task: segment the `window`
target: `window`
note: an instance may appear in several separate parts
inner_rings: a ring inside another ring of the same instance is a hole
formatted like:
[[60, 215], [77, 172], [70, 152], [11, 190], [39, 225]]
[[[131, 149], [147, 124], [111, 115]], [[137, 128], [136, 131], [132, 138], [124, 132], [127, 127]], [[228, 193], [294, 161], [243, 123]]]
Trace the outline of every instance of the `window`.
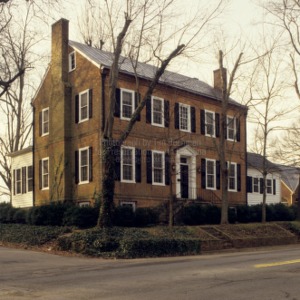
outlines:
[[46, 159], [42, 159], [41, 164], [41, 174], [42, 186], [41, 184], [42, 189], [48, 189], [49, 187], [49, 158], [44, 158]]
[[41, 125], [41, 132], [42, 136], [44, 135], [48, 135], [49, 133], [49, 108], [46, 108], [42, 110], [42, 113], [41, 118], [42, 116]]
[[260, 192], [259, 189], [259, 178], [255, 177], [253, 179], [253, 192], [255, 193], [259, 193]]
[[229, 116], [227, 116], [227, 139], [233, 141], [235, 140], [236, 136], [236, 118]]
[[163, 185], [165, 184], [165, 180], [164, 161], [164, 153], [159, 151], [152, 151], [152, 183], [158, 185]]
[[135, 182], [135, 148], [129, 147], [122, 147], [121, 150], [121, 181], [124, 182]]
[[207, 189], [215, 189], [216, 185], [216, 164], [215, 160], [206, 160], [206, 180], [207, 186], [206, 184]]
[[188, 105], [180, 104], [179, 107], [179, 128], [180, 130], [190, 132], [191, 128], [190, 123], [191, 125], [190, 116], [190, 106]]
[[228, 161], [228, 190], [231, 191], [236, 191], [237, 189], [237, 164], [231, 162], [230, 164]]
[[89, 182], [89, 149], [88, 147], [86, 148], [79, 149], [79, 183], [85, 183]]
[[122, 88], [121, 93], [121, 119], [129, 120], [131, 117], [134, 111], [134, 92], [129, 90], [123, 90]]
[[164, 100], [160, 98], [154, 97], [152, 97], [152, 104], [151, 102], [152, 108], [152, 114], [151, 118], [152, 122], [152, 125], [155, 125], [163, 127], [164, 125]]
[[27, 191], [29, 192], [33, 191], [33, 168], [32, 166], [28, 166], [27, 169]]
[[89, 91], [87, 90], [79, 94], [79, 122], [82, 122], [88, 120], [89, 116]]
[[272, 189], [273, 191], [272, 186], [272, 180], [271, 179], [267, 179], [266, 182], [266, 183], [267, 194], [272, 194]]
[[205, 111], [205, 135], [215, 137], [215, 113], [210, 111]]
[[123, 207], [126, 207], [131, 208], [133, 212], [136, 210], [136, 203], [132, 201], [123, 201], [119, 204]]
[[75, 52], [71, 52], [69, 55], [69, 72], [73, 71], [76, 67], [76, 59]]
[[21, 173], [21, 169], [16, 169], [15, 172], [15, 193], [17, 194], [21, 194], [22, 192], [22, 184]]

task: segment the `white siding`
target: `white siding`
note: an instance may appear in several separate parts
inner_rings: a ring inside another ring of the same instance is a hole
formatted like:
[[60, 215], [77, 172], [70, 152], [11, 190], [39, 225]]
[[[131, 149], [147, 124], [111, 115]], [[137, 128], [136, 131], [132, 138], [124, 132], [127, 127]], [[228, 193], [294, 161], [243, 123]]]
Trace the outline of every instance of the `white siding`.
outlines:
[[[32, 152], [26, 152], [28, 153], [20, 154], [11, 158], [12, 162], [11, 161], [11, 165], [12, 179], [13, 177], [13, 170], [15, 169], [19, 169], [23, 167], [33, 166]], [[13, 193], [13, 185], [12, 188], [12, 192], [11, 190], [12, 198], [12, 206], [15, 207], [29, 207], [33, 206], [33, 192], [27, 192], [23, 194], [19, 194], [15, 195]], [[11, 183], [14, 184], [14, 182]]]
[[[281, 178], [279, 173], [273, 173], [267, 175], [267, 179], [276, 180], [276, 194], [267, 194], [266, 201], [267, 204], [273, 204], [280, 203], [281, 201]], [[263, 200], [263, 194], [258, 193], [254, 193], [252, 188], [252, 193], [248, 192], [247, 194], [248, 198], [248, 205], [252, 205], [261, 204]], [[262, 178], [262, 173], [257, 170], [252, 168], [248, 168], [247, 175], [248, 176]], [[253, 183], [252, 181], [252, 185], [253, 187]]]

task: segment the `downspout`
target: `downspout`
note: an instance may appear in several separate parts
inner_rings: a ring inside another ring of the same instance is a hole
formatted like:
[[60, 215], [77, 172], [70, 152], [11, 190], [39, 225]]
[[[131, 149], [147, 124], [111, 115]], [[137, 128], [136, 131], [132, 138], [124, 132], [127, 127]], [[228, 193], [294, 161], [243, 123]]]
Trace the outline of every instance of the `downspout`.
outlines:
[[33, 206], [35, 206], [35, 172], [35, 154], [34, 156], [35, 148], [35, 108], [32, 102], [31, 103], [32, 111], [33, 115], [32, 126], [33, 135], [32, 142], [33, 145], [32, 150], [32, 163], [33, 175], [33, 179], [32, 196]]
[[244, 188], [245, 186], [246, 200], [246, 205], [250, 204], [249, 203], [248, 200], [247, 183], [248, 166], [247, 157], [247, 115], [248, 109], [245, 113], [245, 127], [244, 125], [245, 129], [245, 183]]
[[102, 114], [101, 131], [103, 134], [103, 132], [105, 125], [105, 82], [107, 74], [104, 67], [101, 67], [101, 92], [102, 110]]

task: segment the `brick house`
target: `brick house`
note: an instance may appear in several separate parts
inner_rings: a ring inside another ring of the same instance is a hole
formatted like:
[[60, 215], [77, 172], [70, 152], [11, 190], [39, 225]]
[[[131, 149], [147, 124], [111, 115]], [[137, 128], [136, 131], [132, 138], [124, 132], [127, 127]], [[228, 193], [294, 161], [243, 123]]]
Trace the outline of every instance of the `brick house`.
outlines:
[[[157, 206], [166, 202], [171, 194], [180, 201], [188, 199], [205, 203], [220, 202], [220, 169], [216, 147], [219, 139], [221, 106], [220, 79], [220, 71], [214, 71], [215, 86], [212, 87], [197, 79], [166, 71], [141, 114], [130, 135], [123, 146], [116, 151], [116, 169], [115, 204], [136, 207]], [[93, 203], [95, 196], [101, 192], [102, 169], [101, 142], [105, 119], [108, 109], [110, 67], [112, 63], [112, 54], [68, 39], [68, 20], [62, 19], [52, 25], [52, 56], [50, 65], [32, 102], [34, 109], [34, 143], [33, 147], [34, 185], [34, 204], [40, 205], [55, 201], [72, 201], [79, 205]], [[230, 165], [228, 186], [230, 205], [246, 204], [246, 107], [230, 99], [228, 113], [227, 140], [228, 150], [227, 157]], [[116, 99], [114, 130], [116, 139], [125, 127], [136, 106], [140, 95], [143, 96], [156, 69], [151, 65], [138, 63], [138, 89], [135, 74], [130, 61], [124, 57], [121, 62]]]

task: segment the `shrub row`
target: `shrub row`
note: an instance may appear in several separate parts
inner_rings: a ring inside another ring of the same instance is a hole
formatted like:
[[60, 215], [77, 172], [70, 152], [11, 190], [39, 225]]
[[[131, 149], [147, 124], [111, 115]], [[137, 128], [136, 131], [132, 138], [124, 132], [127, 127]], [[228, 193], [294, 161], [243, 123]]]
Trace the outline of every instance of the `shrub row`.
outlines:
[[[181, 214], [179, 218], [179, 222], [185, 225], [194, 225], [215, 224], [219, 224], [221, 216], [221, 208], [216, 206], [211, 205], [207, 205], [191, 204], [191, 205], [184, 207]], [[262, 216], [262, 205], [256, 205], [250, 206], [246, 205], [242, 205], [235, 208], [229, 208], [228, 214], [230, 223], [242, 223], [261, 222]], [[296, 207], [289, 207], [283, 204], [271, 204], [266, 206], [266, 217], [267, 221], [291, 221], [295, 220], [296, 216]]]
[[48, 205], [32, 207], [28, 209], [16, 208], [13, 207], [9, 204], [0, 204], [0, 223], [14, 223], [34, 225], [41, 226], [76, 226], [82, 228], [86, 228], [91, 227], [96, 225], [98, 216], [99, 207], [81, 207], [62, 203], [59, 202]]
[[[99, 206], [92, 207], [88, 206], [81, 207], [69, 204], [68, 204], [58, 202], [48, 205], [32, 207], [28, 209], [15, 208], [6, 203], [0, 205], [0, 223], [13, 223], [46, 226], [75, 226], [81, 228], [88, 228], [96, 226], [99, 214]], [[147, 208], [138, 208], [134, 213], [130, 207], [117, 207], [114, 211], [114, 225], [119, 226], [136, 227], [140, 227], [157, 224], [158, 222], [159, 213], [155, 209]]]
[[201, 240], [191, 237], [178, 239], [161, 236], [152, 236], [147, 232], [137, 228], [128, 229], [119, 227], [119, 228], [116, 227], [112, 229], [100, 230], [88, 230], [84, 232], [76, 232], [69, 236], [63, 236], [58, 239], [58, 245], [61, 250], [66, 250], [93, 256], [128, 258], [165, 256], [199, 254], [201, 251]]

